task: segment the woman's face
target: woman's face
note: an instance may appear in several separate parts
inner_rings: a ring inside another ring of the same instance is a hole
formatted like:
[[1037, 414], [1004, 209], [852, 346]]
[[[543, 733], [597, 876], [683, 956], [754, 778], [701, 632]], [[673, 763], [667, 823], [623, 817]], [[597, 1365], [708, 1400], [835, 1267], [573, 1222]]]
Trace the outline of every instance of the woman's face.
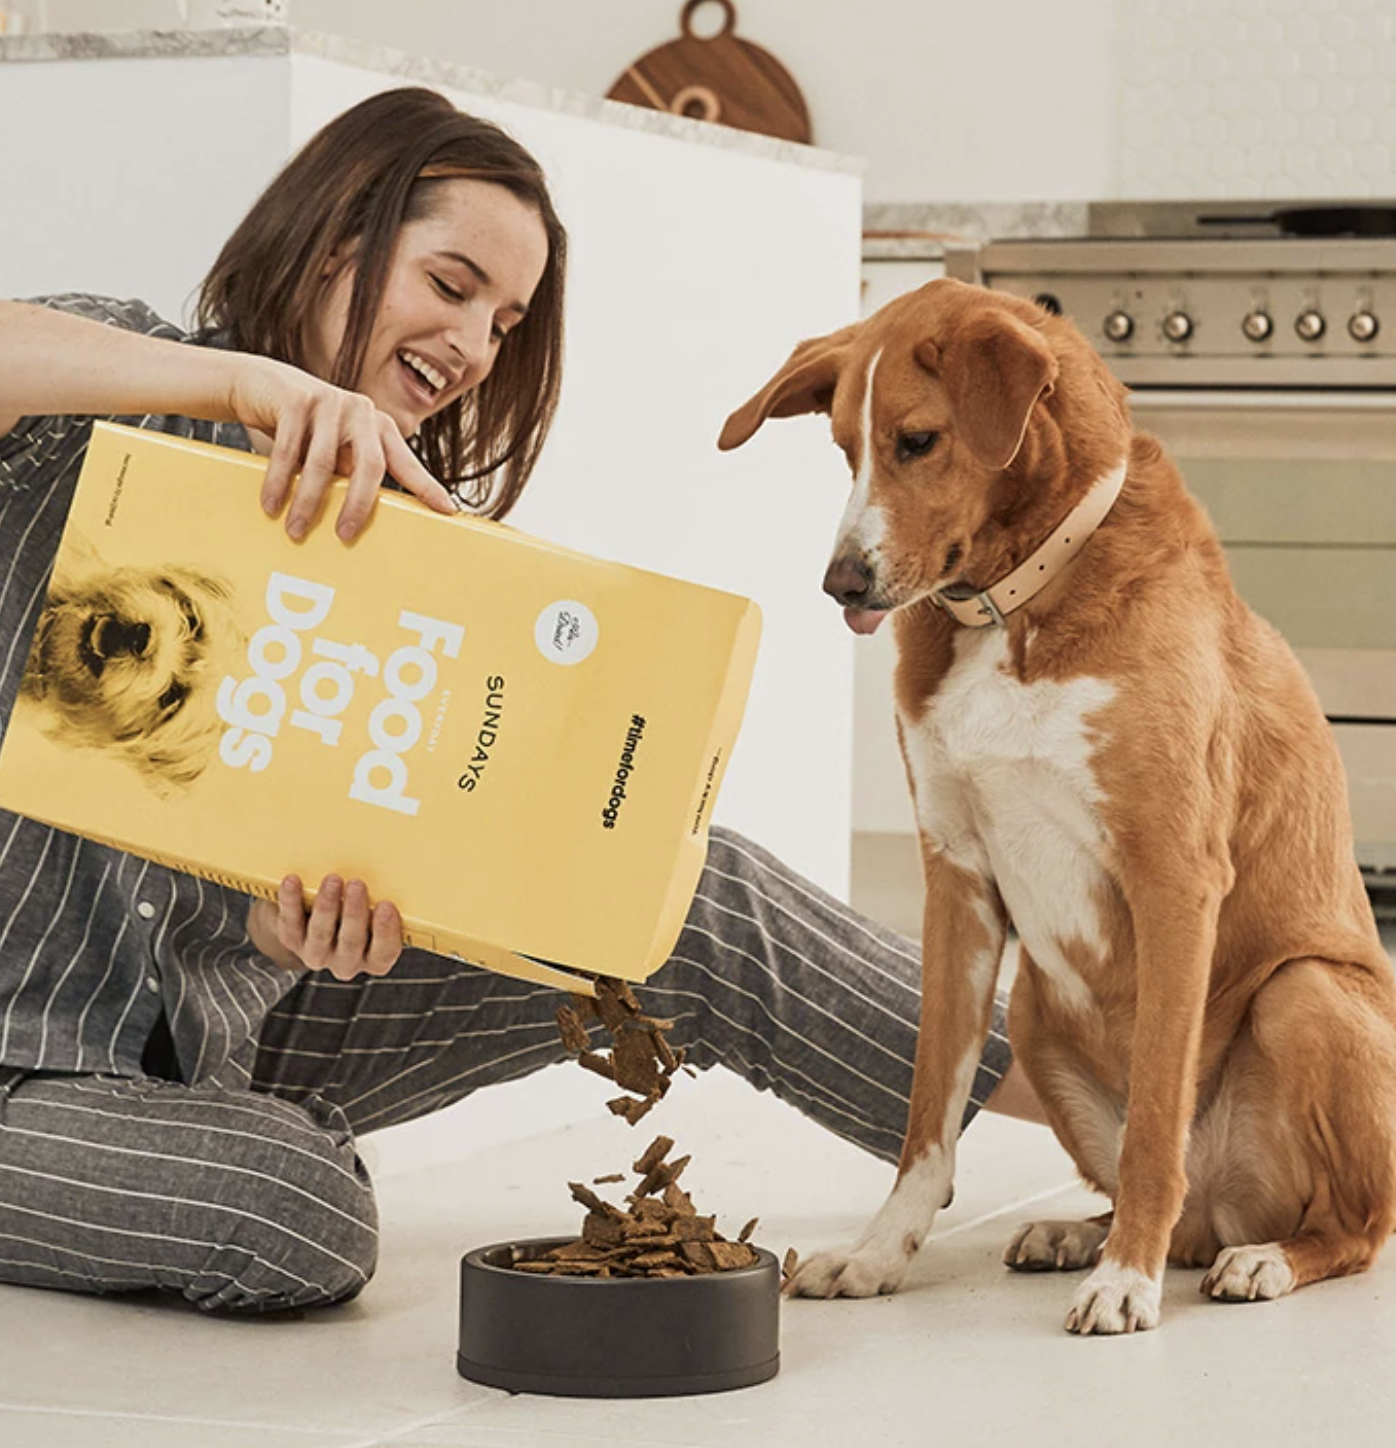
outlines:
[[[402, 225], [395, 244], [379, 309], [356, 386], [397, 422], [405, 437], [414, 435], [424, 422], [487, 378], [506, 334], [523, 319], [549, 257], [547, 235], [536, 209], [507, 189], [488, 182], [458, 177], [435, 186], [430, 214]], [[352, 260], [335, 275], [308, 342], [307, 369], [327, 378], [344, 334], [354, 270]]]

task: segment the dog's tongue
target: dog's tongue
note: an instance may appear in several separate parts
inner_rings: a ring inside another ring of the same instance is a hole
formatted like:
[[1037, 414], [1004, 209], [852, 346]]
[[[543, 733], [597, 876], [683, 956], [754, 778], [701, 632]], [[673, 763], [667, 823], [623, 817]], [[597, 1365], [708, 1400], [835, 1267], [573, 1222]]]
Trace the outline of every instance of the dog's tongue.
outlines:
[[844, 617], [850, 629], [858, 635], [870, 635], [874, 633], [887, 615], [886, 610], [862, 610], [849, 607], [844, 609]]

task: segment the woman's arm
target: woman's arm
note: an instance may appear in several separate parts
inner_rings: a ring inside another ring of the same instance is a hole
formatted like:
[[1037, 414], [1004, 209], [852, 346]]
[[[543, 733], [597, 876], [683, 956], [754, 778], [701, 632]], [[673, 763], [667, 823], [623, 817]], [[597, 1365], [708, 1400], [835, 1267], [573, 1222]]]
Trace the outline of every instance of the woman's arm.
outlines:
[[412, 453], [394, 422], [366, 397], [330, 385], [290, 365], [244, 353], [181, 344], [26, 303], [0, 302], [0, 438], [8, 434], [23, 416], [169, 414], [242, 424], [267, 443], [270, 457], [261, 500], [266, 511], [275, 516], [292, 494], [285, 522], [292, 536], [301, 536], [311, 524], [332, 476], [348, 476], [351, 482], [336, 525], [340, 537], [351, 538], [368, 518], [385, 472], [439, 512], [455, 512], [451, 497]]
[[193, 348], [45, 307], [17, 302], [0, 302], [0, 435], [10, 432], [22, 416], [85, 415], [177, 414], [216, 421], [239, 421], [231, 409], [231, 391], [240, 355], [210, 348]]

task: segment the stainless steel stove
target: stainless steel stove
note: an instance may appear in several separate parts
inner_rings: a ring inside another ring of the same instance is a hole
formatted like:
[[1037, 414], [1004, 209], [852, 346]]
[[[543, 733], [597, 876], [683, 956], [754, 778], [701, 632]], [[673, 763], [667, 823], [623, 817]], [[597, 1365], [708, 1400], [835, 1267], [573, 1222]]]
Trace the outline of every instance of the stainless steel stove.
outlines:
[[1087, 238], [1000, 242], [947, 254], [947, 273], [1035, 299], [1050, 309], [1071, 315], [1129, 384], [1187, 387], [1396, 387], [1396, 203], [1102, 203], [1089, 207]]
[[1161, 436], [1216, 522], [1241, 594], [1285, 634], [1309, 670], [1348, 767], [1359, 858], [1380, 910], [1396, 910], [1396, 203], [1109, 203], [1089, 207], [1086, 237], [996, 242], [947, 253], [947, 274], [1031, 299], [1074, 320], [1128, 386], [1137, 423]]

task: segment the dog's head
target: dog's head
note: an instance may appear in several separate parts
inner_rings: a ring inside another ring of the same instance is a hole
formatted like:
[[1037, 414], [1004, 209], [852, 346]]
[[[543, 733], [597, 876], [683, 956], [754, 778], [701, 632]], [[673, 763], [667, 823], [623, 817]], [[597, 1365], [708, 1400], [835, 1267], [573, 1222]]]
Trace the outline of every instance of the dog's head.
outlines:
[[42, 707], [44, 731], [64, 743], [113, 752], [123, 757], [159, 791], [191, 784], [211, 759], [223, 727], [216, 710], [216, 686], [230, 660], [237, 656], [240, 638], [229, 607], [230, 591], [225, 582], [185, 566], [156, 569], [109, 568], [84, 546], [54, 576], [22, 681], [23, 696]]
[[938, 594], [971, 596], [1006, 574], [1094, 483], [1127, 455], [1130, 429], [1123, 389], [1072, 324], [1020, 299], [946, 279], [899, 297], [861, 323], [801, 344], [766, 386], [727, 419], [718, 443], [725, 450], [745, 443], [767, 418], [818, 412], [830, 414], [834, 439], [847, 458], [855, 486], [824, 582], [856, 632], [872, 632], [887, 613]]

